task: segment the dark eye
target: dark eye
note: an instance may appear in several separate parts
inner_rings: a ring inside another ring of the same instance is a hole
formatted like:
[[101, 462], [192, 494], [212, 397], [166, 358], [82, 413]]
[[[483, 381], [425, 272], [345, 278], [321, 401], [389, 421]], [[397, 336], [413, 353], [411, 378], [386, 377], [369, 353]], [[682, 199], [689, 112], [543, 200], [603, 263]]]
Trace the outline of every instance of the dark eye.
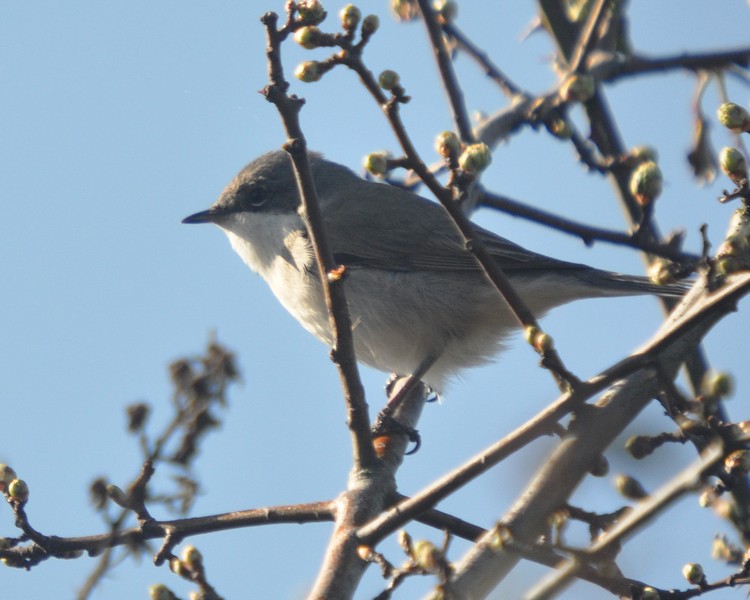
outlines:
[[248, 210], [254, 210], [260, 208], [269, 200], [270, 196], [267, 192], [264, 187], [256, 185], [248, 186], [241, 186], [237, 192], [237, 196], [243, 209]]

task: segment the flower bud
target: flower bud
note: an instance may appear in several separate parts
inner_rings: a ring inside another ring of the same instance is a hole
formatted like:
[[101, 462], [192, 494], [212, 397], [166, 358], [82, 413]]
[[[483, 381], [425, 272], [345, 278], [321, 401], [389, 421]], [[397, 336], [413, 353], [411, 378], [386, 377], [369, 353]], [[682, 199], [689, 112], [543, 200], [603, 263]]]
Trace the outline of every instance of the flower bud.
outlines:
[[388, 172], [388, 165], [389, 153], [382, 151], [370, 153], [364, 157], [363, 164], [364, 168], [371, 174], [377, 177], [384, 177]]
[[548, 131], [554, 136], [559, 139], [565, 140], [570, 138], [572, 135], [572, 128], [566, 119], [562, 118], [556, 118], [544, 124]]
[[203, 558], [201, 553], [196, 547], [189, 545], [182, 549], [181, 558], [182, 562], [191, 570], [195, 571], [201, 569], [203, 565]]
[[478, 143], [467, 146], [459, 158], [459, 164], [462, 169], [468, 173], [473, 174], [479, 173], [487, 168], [491, 162], [492, 156], [490, 149], [485, 143]]
[[690, 583], [696, 585], [702, 583], [705, 579], [705, 575], [702, 566], [698, 563], [688, 563], [682, 567], [682, 574], [685, 579]]
[[714, 560], [719, 560], [726, 563], [733, 564], [741, 564], [743, 561], [743, 552], [741, 548], [729, 543], [725, 535], [715, 535], [712, 545], [711, 555]]
[[172, 556], [169, 561], [169, 568], [172, 572], [181, 577], [189, 579], [190, 577], [189, 569], [186, 568], [186, 566], [178, 557]]
[[748, 164], [742, 152], [735, 148], [731, 147], [724, 147], [720, 153], [719, 160], [722, 171], [731, 179], [736, 183], [748, 178]]
[[385, 70], [378, 76], [378, 83], [383, 90], [390, 91], [398, 85], [400, 81], [400, 76], [395, 71], [391, 70]]
[[740, 133], [750, 131], [750, 113], [744, 108], [732, 102], [725, 102], [717, 109], [717, 116], [720, 123], [727, 128], [736, 133]]
[[563, 81], [560, 88], [560, 96], [562, 100], [567, 102], [572, 101], [584, 102], [590, 99], [595, 94], [595, 81], [590, 75], [577, 73], [568, 75]]
[[391, 9], [398, 20], [407, 21], [415, 19], [419, 13], [416, 1], [414, 0], [391, 0]]
[[363, 35], [371, 35], [377, 31], [380, 25], [378, 15], [370, 14], [365, 17], [362, 23], [361, 31]]
[[361, 19], [361, 12], [356, 6], [349, 4], [340, 10], [339, 16], [341, 20], [342, 27], [346, 32], [353, 31], [357, 26]]
[[437, 0], [433, 3], [433, 7], [442, 23], [449, 23], [457, 17], [458, 11], [458, 6], [456, 2], [452, 0]]
[[631, 437], [626, 441], [625, 448], [631, 455], [634, 459], [641, 459], [651, 454], [655, 448], [653, 438], [649, 436], [636, 435]]
[[639, 165], [633, 172], [630, 179], [630, 192], [641, 206], [645, 206], [651, 203], [661, 194], [662, 188], [662, 174], [657, 164], [652, 161], [648, 161]]
[[13, 480], [17, 479], [17, 475], [15, 471], [11, 467], [4, 463], [0, 463], [0, 492], [5, 493], [7, 490], [8, 486]]
[[127, 508], [129, 505], [129, 501], [128, 496], [121, 488], [116, 485], [112, 484], [107, 484], [105, 490], [107, 497], [123, 508]]
[[374, 555], [374, 551], [370, 546], [364, 545], [359, 545], [357, 548], [357, 554], [360, 559], [365, 562], [372, 562]]
[[441, 551], [432, 543], [426, 540], [416, 540], [413, 544], [412, 558], [415, 564], [428, 573], [436, 573], [439, 569], [443, 559]]
[[732, 395], [734, 388], [734, 382], [732, 377], [729, 373], [712, 370], [707, 372], [701, 384], [701, 391], [703, 395], [718, 398], [725, 398]]
[[636, 500], [644, 498], [649, 495], [647, 493], [640, 483], [635, 479], [626, 475], [618, 475], [615, 479], [615, 484], [616, 488], [620, 494], [627, 498]]
[[320, 65], [317, 61], [306, 61], [299, 64], [296, 68], [294, 73], [296, 78], [301, 81], [309, 83], [310, 82], [315, 82], [320, 80], [322, 76]]
[[317, 26], [307, 26], [299, 29], [294, 33], [294, 41], [304, 48], [309, 49], [313, 49], [318, 47], [320, 42], [321, 32]]
[[435, 149], [440, 156], [447, 158], [453, 154], [457, 153], [460, 148], [460, 141], [457, 135], [451, 131], [444, 131], [437, 136], [435, 142]]
[[412, 540], [410, 535], [404, 530], [400, 530], [397, 536], [397, 540], [401, 548], [408, 554], [412, 554]]
[[641, 600], [660, 600], [660, 595], [658, 591], [652, 587], [646, 585], [641, 591], [641, 597], [640, 595]]
[[25, 481], [21, 479], [13, 479], [8, 485], [8, 496], [13, 500], [20, 503], [23, 503], [27, 501], [29, 496], [29, 488]]
[[149, 594], [150, 600], [177, 600], [177, 598], [173, 592], [166, 586], [162, 584], [156, 584], [149, 587]]
[[317, 23], [321, 22], [325, 16], [325, 11], [323, 6], [319, 0], [297, 0], [297, 10], [300, 17], [305, 20]]
[[674, 277], [671, 266], [671, 262], [666, 259], [660, 258], [656, 258], [650, 263], [648, 270], [649, 279], [654, 283], [658, 285], [664, 285], [674, 281]]

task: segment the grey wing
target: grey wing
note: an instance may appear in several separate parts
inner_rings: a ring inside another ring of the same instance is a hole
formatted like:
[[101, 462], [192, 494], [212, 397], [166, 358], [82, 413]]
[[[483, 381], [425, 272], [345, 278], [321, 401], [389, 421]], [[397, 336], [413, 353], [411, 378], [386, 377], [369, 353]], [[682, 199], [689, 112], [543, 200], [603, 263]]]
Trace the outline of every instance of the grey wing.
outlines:
[[[369, 182], [360, 192], [356, 199], [334, 194], [329, 200], [324, 219], [330, 243], [337, 262], [351, 266], [408, 271], [476, 271], [480, 269], [473, 255], [467, 250], [459, 233], [442, 207], [405, 190], [382, 184]], [[495, 259], [496, 263], [504, 270], [533, 270], [549, 268], [588, 268], [583, 265], [562, 261], [529, 251], [483, 228], [475, 226], [477, 236]]]

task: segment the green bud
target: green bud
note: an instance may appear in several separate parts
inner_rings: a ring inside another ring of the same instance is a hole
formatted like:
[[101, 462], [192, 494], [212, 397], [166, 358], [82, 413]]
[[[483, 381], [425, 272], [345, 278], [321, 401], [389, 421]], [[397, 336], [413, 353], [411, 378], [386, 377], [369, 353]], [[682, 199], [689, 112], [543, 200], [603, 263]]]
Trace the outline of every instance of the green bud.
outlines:
[[201, 553], [198, 549], [191, 545], [187, 545], [183, 550], [181, 554], [181, 561], [190, 569], [194, 571], [202, 568], [203, 562], [203, 558]]
[[615, 479], [615, 486], [620, 494], [627, 498], [637, 500], [642, 499], [649, 496], [638, 480], [626, 475], [618, 475]]
[[323, 6], [319, 0], [297, 0], [297, 10], [300, 17], [305, 20], [317, 23], [321, 22], [325, 16], [325, 11]]
[[296, 68], [294, 73], [296, 78], [306, 83], [319, 81], [321, 79], [322, 75], [319, 62], [315, 61], [306, 61], [299, 64]]
[[371, 174], [377, 177], [384, 177], [388, 172], [388, 160], [390, 156], [387, 152], [380, 151], [371, 153], [365, 156], [363, 163], [364, 168]]
[[149, 587], [149, 594], [150, 600], [177, 600], [177, 598], [173, 592], [166, 586], [162, 584], [156, 584]]
[[27, 501], [29, 496], [29, 488], [25, 481], [21, 479], [13, 479], [8, 485], [8, 496], [13, 500], [20, 503], [23, 503]]
[[428, 573], [437, 573], [443, 561], [442, 553], [434, 544], [426, 540], [418, 540], [413, 543], [412, 558], [415, 564]]
[[458, 137], [453, 131], [444, 131], [437, 136], [435, 142], [435, 149], [440, 156], [447, 158], [453, 154], [456, 154], [459, 150], [461, 145]]
[[750, 131], [750, 115], [746, 109], [732, 102], [725, 102], [718, 108], [717, 113], [718, 119], [721, 124], [734, 132], [739, 133]]
[[190, 572], [186, 565], [177, 557], [174, 556], [169, 559], [169, 568], [172, 572], [181, 577], [188, 579], [190, 579]]
[[748, 164], [742, 152], [735, 148], [731, 147], [725, 147], [720, 151], [719, 160], [722, 171], [731, 179], [736, 183], [748, 178]]
[[573, 101], [584, 102], [590, 99], [596, 91], [594, 78], [586, 74], [569, 74], [563, 81], [560, 88], [560, 96], [564, 102]]
[[560, 118], [556, 118], [545, 124], [548, 131], [558, 139], [569, 139], [572, 135], [572, 128], [566, 119]]
[[357, 26], [361, 19], [361, 12], [356, 6], [349, 4], [340, 10], [339, 16], [341, 20], [342, 27], [346, 32], [353, 31]]
[[674, 276], [671, 267], [671, 263], [667, 259], [657, 258], [652, 261], [648, 269], [648, 275], [650, 280], [657, 285], [664, 285], [674, 281]]
[[703, 395], [716, 398], [725, 398], [732, 395], [734, 388], [734, 382], [732, 377], [729, 373], [715, 370], [711, 370], [706, 373], [701, 384], [701, 391]]
[[400, 80], [400, 76], [395, 71], [391, 70], [385, 70], [378, 76], [378, 82], [381, 88], [387, 91], [390, 91], [395, 88], [399, 84]]
[[362, 23], [361, 31], [363, 35], [371, 35], [377, 31], [380, 25], [378, 15], [370, 14], [365, 17]]
[[630, 192], [641, 206], [645, 206], [651, 203], [661, 194], [662, 188], [662, 174], [657, 164], [652, 161], [648, 161], [639, 165], [633, 172], [630, 179]]
[[13, 480], [17, 479], [17, 475], [15, 471], [11, 467], [4, 463], [0, 463], [0, 492], [5, 493], [7, 490], [8, 486]]
[[127, 508], [129, 505], [129, 500], [128, 496], [121, 488], [116, 485], [112, 484], [107, 484], [105, 490], [107, 497], [123, 508]]
[[319, 47], [321, 32], [316, 26], [306, 26], [297, 30], [294, 35], [294, 41], [304, 48], [309, 49], [313, 49]]
[[682, 574], [685, 579], [690, 583], [696, 585], [702, 583], [705, 579], [705, 575], [702, 566], [698, 563], [688, 563], [682, 567]]
[[491, 162], [492, 156], [490, 149], [485, 143], [478, 143], [467, 146], [459, 158], [459, 166], [468, 173], [473, 174], [479, 173], [487, 168]]
[[640, 595], [641, 600], [660, 600], [660, 595], [658, 591], [652, 587], [646, 585], [641, 591], [641, 597]]

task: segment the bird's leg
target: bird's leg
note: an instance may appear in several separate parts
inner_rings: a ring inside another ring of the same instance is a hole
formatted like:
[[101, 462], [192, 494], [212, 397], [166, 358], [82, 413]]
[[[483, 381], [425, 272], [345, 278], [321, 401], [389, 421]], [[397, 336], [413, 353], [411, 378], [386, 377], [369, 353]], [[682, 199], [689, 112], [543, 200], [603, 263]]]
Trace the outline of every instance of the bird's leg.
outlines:
[[401, 377], [394, 374], [386, 386], [388, 397], [388, 402], [378, 415], [372, 429], [373, 437], [396, 433], [406, 434], [416, 447], [406, 454], [412, 454], [418, 450], [421, 444], [421, 440], [417, 430], [400, 424], [392, 415], [408, 395], [415, 390], [417, 386], [421, 384], [421, 379], [435, 362], [438, 356], [431, 356], [426, 358], [406, 380], [401, 386], [397, 388], [396, 383]]

